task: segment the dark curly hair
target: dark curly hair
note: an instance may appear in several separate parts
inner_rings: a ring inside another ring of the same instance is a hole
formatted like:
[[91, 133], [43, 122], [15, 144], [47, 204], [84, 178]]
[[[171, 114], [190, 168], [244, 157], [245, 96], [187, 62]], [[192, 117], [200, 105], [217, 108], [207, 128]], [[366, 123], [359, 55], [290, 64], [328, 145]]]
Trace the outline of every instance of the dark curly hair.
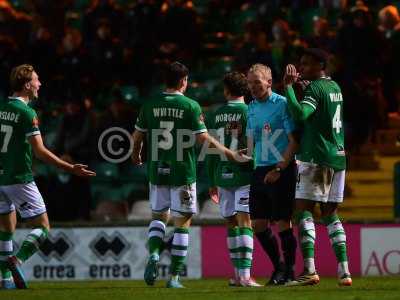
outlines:
[[247, 95], [249, 90], [246, 76], [242, 73], [235, 71], [227, 73], [224, 77], [223, 82], [224, 86], [232, 96], [240, 97], [243, 96]]

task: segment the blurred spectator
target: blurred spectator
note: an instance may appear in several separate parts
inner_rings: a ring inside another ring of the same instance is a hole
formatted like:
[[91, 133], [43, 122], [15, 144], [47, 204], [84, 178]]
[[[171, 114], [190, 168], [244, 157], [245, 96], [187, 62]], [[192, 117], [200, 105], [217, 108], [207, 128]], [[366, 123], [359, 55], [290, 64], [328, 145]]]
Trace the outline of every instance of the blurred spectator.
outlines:
[[370, 138], [372, 133], [377, 129], [383, 127], [386, 121], [387, 111], [387, 105], [383, 93], [381, 80], [367, 74], [364, 74], [359, 77], [357, 81], [351, 82], [344, 82], [342, 86], [343, 88], [343, 95], [346, 100], [344, 103], [344, 121], [346, 125], [346, 144], [348, 147], [349, 151], [357, 149]]
[[192, 1], [182, 0], [168, 0], [163, 2], [161, 7], [162, 19], [159, 30], [160, 30], [160, 35], [159, 37], [161, 44], [170, 43], [176, 44], [178, 48], [182, 50], [181, 56], [189, 58], [197, 54], [198, 46], [200, 45], [201, 39], [200, 30], [197, 23], [197, 16], [194, 10]]
[[57, 67], [58, 78], [63, 82], [67, 81], [72, 94], [77, 95], [82, 89], [82, 81], [87, 81], [89, 69], [88, 59], [87, 54], [82, 45], [83, 42], [81, 33], [76, 29], [69, 27], [67, 27], [58, 49], [58, 69]]
[[92, 42], [88, 46], [92, 71], [94, 71], [93, 75], [97, 85], [100, 84], [104, 89], [104, 87], [108, 88], [112, 86], [112, 81], [120, 78], [123, 56], [123, 50], [119, 39], [112, 33], [110, 22], [106, 19], [100, 19], [97, 25], [96, 34]]
[[14, 39], [6, 35], [0, 35], [0, 98], [5, 97], [8, 89], [9, 76], [9, 72], [13, 67], [22, 62], [17, 58], [20, 56], [20, 52], [16, 43]]
[[98, 26], [100, 20], [107, 20], [108, 24], [110, 24], [110, 28], [112, 36], [120, 36], [120, 31], [122, 28], [121, 24], [122, 24], [124, 19], [122, 11], [118, 7], [115, 3], [115, 0], [92, 0], [89, 8], [87, 12], [84, 17], [83, 24], [83, 32], [85, 41], [91, 43], [95, 38], [97, 34]]
[[313, 34], [307, 41], [307, 45], [310, 47], [323, 49], [328, 52], [332, 52], [334, 48], [335, 38], [334, 34], [333, 33], [330, 29], [328, 21], [326, 19], [319, 17], [315, 17], [313, 23]]
[[268, 44], [267, 35], [260, 27], [257, 23], [251, 22], [246, 25], [243, 41], [239, 47], [235, 52], [236, 54], [234, 62], [237, 69], [246, 72], [250, 66], [254, 64], [259, 63], [269, 66], [273, 65], [272, 64], [272, 60], [270, 48], [270, 45]]
[[89, 162], [92, 147], [91, 143], [92, 125], [91, 117], [80, 98], [72, 97], [65, 103], [65, 111], [61, 121], [60, 127], [56, 135], [55, 148], [55, 152], [65, 159], [73, 161]]
[[396, 95], [398, 95], [400, 87], [400, 80], [398, 75], [398, 71], [400, 67], [400, 18], [398, 10], [395, 6], [389, 5], [380, 10], [379, 15], [380, 30], [383, 32], [386, 40], [385, 48], [387, 52], [387, 56], [385, 62], [384, 74], [385, 82], [384, 80], [385, 94], [389, 102], [389, 111], [399, 111], [399, 104]]
[[367, 74], [373, 76], [381, 76], [382, 73], [383, 55], [381, 46], [383, 41], [381, 36], [372, 21], [372, 17], [368, 7], [363, 4], [362, 1], [357, 1], [357, 5], [351, 9], [351, 12], [349, 16], [349, 22], [338, 32], [337, 43], [338, 46], [337, 53], [346, 71], [346, 80], [353, 80], [362, 75]]
[[290, 63], [296, 60], [297, 51], [296, 47], [300, 46], [298, 41], [294, 41], [289, 25], [285, 20], [279, 19], [274, 22], [272, 28], [272, 35], [273, 39], [271, 43], [272, 63], [273, 76], [278, 78], [282, 78], [285, 66]]
[[[96, 129], [96, 142], [102, 133], [106, 130], [110, 128], [115, 127], [121, 128], [125, 130], [130, 133], [134, 131], [134, 127], [137, 116], [136, 111], [132, 108], [124, 101], [120, 91], [115, 89], [112, 96], [113, 97], [106, 111], [99, 117], [98, 121], [98, 125]], [[129, 149], [129, 145], [129, 141], [123, 140], [125, 141], [117, 141], [125, 144], [119, 144], [117, 148]], [[96, 159], [103, 160], [99, 155]]]
[[31, 60], [34, 66], [38, 66], [42, 80], [43, 81], [48, 83], [56, 64], [56, 42], [54, 37], [48, 27], [43, 26], [39, 26], [33, 33], [31, 40], [30, 53], [31, 51]]

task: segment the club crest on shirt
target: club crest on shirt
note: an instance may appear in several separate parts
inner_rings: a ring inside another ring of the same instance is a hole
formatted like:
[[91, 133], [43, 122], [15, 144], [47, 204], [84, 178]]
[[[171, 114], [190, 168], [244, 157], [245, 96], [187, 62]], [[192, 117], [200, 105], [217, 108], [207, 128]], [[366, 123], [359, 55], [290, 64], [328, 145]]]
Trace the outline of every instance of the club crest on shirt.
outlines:
[[271, 133], [272, 130], [270, 124], [269, 123], [265, 123], [263, 128], [266, 133]]
[[180, 193], [180, 198], [181, 204], [182, 206], [191, 207], [192, 203], [193, 203], [193, 199], [191, 194], [190, 194], [189, 190], [181, 190]]
[[39, 122], [38, 118], [34, 117], [36, 118], [33, 118], [32, 122], [32, 126], [34, 127], [38, 127], [39, 126]]
[[203, 113], [201, 113], [199, 117], [199, 123], [204, 123], [205, 118]]

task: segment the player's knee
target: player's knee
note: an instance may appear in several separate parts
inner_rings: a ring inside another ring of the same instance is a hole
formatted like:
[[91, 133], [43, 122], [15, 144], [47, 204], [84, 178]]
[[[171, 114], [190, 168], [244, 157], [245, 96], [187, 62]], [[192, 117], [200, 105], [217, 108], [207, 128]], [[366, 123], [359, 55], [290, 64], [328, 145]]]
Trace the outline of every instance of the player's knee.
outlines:
[[233, 228], [239, 225], [237, 220], [235, 216], [233, 216], [225, 218], [225, 221], [228, 228]]
[[326, 218], [330, 216], [338, 214], [337, 213], [337, 207], [338, 207], [337, 203], [324, 203], [322, 204], [321, 205], [321, 216], [322, 218]]
[[237, 224], [241, 227], [246, 227], [250, 228], [252, 227], [252, 223], [250, 217], [251, 216], [247, 213], [238, 212], [236, 216]]
[[268, 223], [266, 220], [261, 220], [255, 219], [257, 220], [253, 220], [252, 225], [252, 229], [253, 227], [254, 232], [258, 233], [259, 232], [263, 232], [267, 229]]

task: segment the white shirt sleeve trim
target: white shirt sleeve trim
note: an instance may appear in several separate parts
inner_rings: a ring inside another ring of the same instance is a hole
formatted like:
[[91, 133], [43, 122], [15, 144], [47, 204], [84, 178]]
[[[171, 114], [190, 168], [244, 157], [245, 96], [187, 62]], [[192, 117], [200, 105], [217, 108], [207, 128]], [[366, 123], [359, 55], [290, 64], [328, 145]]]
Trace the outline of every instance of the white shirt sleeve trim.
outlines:
[[207, 129], [199, 129], [201, 130], [193, 131], [194, 134], [204, 133], [202, 132], [207, 132]]
[[303, 104], [304, 103], [309, 105], [312, 106], [316, 111], [317, 108], [315, 104], [311, 102], [308, 101], [304, 101], [304, 100], [299, 103]]
[[135, 129], [136, 129], [141, 132], [147, 132], [147, 129], [144, 129], [136, 125], [135, 124]]
[[41, 134], [39, 130], [37, 130], [26, 134], [26, 137], [28, 137], [36, 135], [40, 135]]
[[309, 96], [305, 96], [304, 99], [309, 99], [315, 102], [317, 102], [313, 97]]

